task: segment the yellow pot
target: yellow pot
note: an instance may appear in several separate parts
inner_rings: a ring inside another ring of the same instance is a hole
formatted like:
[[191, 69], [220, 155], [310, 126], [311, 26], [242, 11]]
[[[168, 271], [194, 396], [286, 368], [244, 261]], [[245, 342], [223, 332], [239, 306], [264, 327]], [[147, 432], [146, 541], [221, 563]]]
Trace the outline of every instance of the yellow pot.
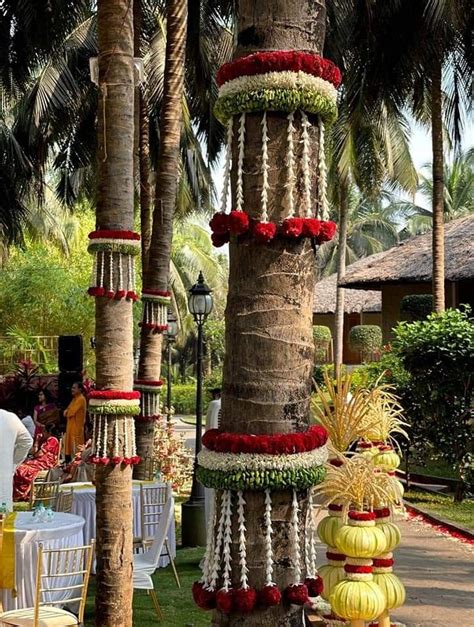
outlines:
[[323, 590], [321, 594], [322, 598], [328, 601], [333, 590], [336, 585], [341, 581], [345, 579], [345, 573], [343, 565], [343, 561], [341, 566], [335, 566], [331, 564], [326, 564], [318, 568], [318, 573], [321, 577], [324, 585]]
[[400, 464], [400, 458], [398, 454], [392, 450], [384, 451], [379, 453], [373, 457], [373, 461], [375, 465], [386, 472], [394, 471]]
[[386, 608], [386, 599], [380, 587], [373, 581], [358, 581], [344, 580], [337, 584], [330, 596], [330, 602], [334, 613], [348, 620], [362, 620], [367, 621], [372, 620], [381, 615]]
[[355, 526], [355, 521], [351, 521], [351, 524], [342, 526], [336, 536], [336, 546], [342, 554], [352, 557], [359, 558], [370, 558], [386, 552], [386, 541], [384, 533], [376, 527], [374, 521], [373, 526]]
[[[334, 547], [335, 545], [335, 539], [337, 534], [339, 530], [342, 526], [342, 519], [340, 515], [337, 516], [333, 514], [329, 513], [329, 515], [322, 519], [319, 524], [317, 528], [317, 533], [322, 542], [329, 546]], [[337, 514], [341, 514], [338, 511]]]
[[380, 587], [386, 599], [386, 609], [392, 610], [402, 606], [405, 601], [406, 594], [404, 586], [398, 577], [394, 574], [390, 572], [384, 573], [380, 573], [374, 572], [373, 577], [374, 582]]
[[[392, 552], [395, 548], [400, 543], [401, 539], [401, 534], [398, 526], [390, 522], [382, 522], [380, 523], [376, 522], [376, 528], [382, 531], [385, 537], [386, 543], [385, 553]], [[374, 554], [374, 557], [378, 556]]]

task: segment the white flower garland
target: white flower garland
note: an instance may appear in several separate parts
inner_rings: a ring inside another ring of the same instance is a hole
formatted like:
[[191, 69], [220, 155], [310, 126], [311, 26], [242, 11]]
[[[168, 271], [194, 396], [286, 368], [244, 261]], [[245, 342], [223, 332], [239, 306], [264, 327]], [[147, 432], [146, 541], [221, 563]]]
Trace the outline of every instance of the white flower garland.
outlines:
[[239, 542], [239, 561], [241, 573], [241, 587], [245, 589], [248, 588], [248, 571], [246, 556], [246, 537], [245, 514], [244, 508], [246, 503], [243, 497], [242, 491], [238, 491], [237, 495], [238, 499], [238, 520]]
[[240, 121], [238, 137], [238, 150], [237, 173], [236, 196], [236, 211], [243, 211], [243, 163], [244, 159], [245, 137], [246, 127], [245, 129], [246, 114], [242, 113], [240, 116]]
[[[210, 589], [215, 590], [216, 588], [221, 565], [221, 550], [224, 538], [224, 528], [226, 513], [226, 495], [228, 491], [222, 491], [221, 495], [220, 510], [220, 514], [214, 553], [213, 555], [210, 582]], [[217, 514], [217, 507], [216, 509], [216, 516]]]
[[99, 406], [107, 406], [114, 407], [112, 406], [135, 407], [139, 407], [139, 399], [110, 399], [90, 398], [89, 401], [89, 406], [91, 409], [91, 413], [93, 413], [92, 408]]
[[225, 501], [223, 505], [225, 518], [224, 525], [223, 552], [223, 560], [224, 564], [223, 575], [223, 590], [228, 591], [231, 586], [231, 579], [232, 561], [231, 556], [232, 534], [232, 499], [230, 490], [226, 490], [223, 497]]
[[272, 506], [271, 493], [268, 487], [265, 491], [265, 510], [264, 514], [265, 536], [265, 548], [266, 562], [265, 571], [266, 585], [274, 585], [273, 578], [273, 562], [272, 539], [272, 534], [273, 532], [271, 516]]
[[214, 559], [214, 550], [215, 528], [216, 519], [215, 496], [215, 491], [211, 491], [209, 506], [209, 514], [207, 528], [207, 539], [204, 559], [202, 576], [200, 581], [207, 590], [212, 590], [211, 584], [213, 571]]
[[227, 140], [224, 170], [223, 186], [221, 196], [221, 213], [226, 213], [227, 205], [227, 200], [229, 188], [230, 180], [230, 175], [232, 164], [232, 149], [233, 127], [233, 120], [234, 119], [230, 118], [227, 125]]
[[324, 123], [321, 117], [319, 119], [319, 180], [321, 216], [321, 220], [328, 220], [329, 218], [327, 191], [327, 168], [325, 154], [325, 130]]
[[303, 186], [304, 188], [304, 203], [306, 210], [306, 217], [312, 217], [311, 202], [311, 183], [309, 163], [310, 157], [309, 153], [310, 151], [310, 140], [308, 128], [312, 127], [305, 112], [301, 110], [302, 128], [302, 140], [303, 144], [302, 157]]
[[276, 455], [253, 453], [222, 453], [213, 451], [203, 448], [198, 455], [198, 464], [204, 468], [211, 470], [230, 471], [248, 470], [252, 471], [276, 469], [274, 470], [303, 469], [311, 468], [325, 464], [328, 457], [328, 453], [327, 446], [325, 445], [316, 449], [302, 453]]
[[302, 71], [282, 71], [278, 72], [270, 72], [263, 74], [241, 76], [228, 81], [221, 86], [218, 93], [219, 98], [227, 96], [234, 95], [244, 92], [257, 91], [268, 89], [283, 89], [308, 88], [321, 94], [335, 103], [337, 102], [337, 91], [333, 84], [325, 80]]
[[294, 139], [295, 126], [294, 125], [294, 112], [291, 112], [287, 117], [288, 121], [287, 136], [288, 150], [287, 161], [288, 179], [287, 183], [288, 195], [288, 217], [293, 217], [295, 212], [294, 207], [294, 191], [296, 178], [295, 173]]
[[315, 577], [317, 571], [316, 566], [316, 541], [315, 537], [316, 533], [314, 524], [313, 511], [313, 494], [311, 488], [308, 491], [308, 504], [306, 528], [305, 541], [305, 559], [307, 576], [311, 578]]
[[266, 110], [263, 114], [261, 123], [262, 127], [262, 164], [261, 168], [262, 174], [261, 207], [262, 214], [261, 215], [261, 221], [265, 223], [268, 222], [268, 188], [269, 190], [268, 175], [269, 168], [268, 161], [268, 138], [267, 115]]
[[299, 523], [299, 505], [296, 490], [293, 490], [291, 521], [292, 535], [294, 554], [294, 572], [295, 570], [294, 582], [298, 584], [301, 580], [301, 555], [300, 546]]

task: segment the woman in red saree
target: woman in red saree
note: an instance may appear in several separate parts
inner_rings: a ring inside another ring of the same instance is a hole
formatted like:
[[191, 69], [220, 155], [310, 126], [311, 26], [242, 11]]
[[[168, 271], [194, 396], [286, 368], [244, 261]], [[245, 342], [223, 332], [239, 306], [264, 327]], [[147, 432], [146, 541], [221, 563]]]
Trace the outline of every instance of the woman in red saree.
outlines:
[[56, 466], [58, 462], [59, 448], [59, 442], [57, 438], [53, 436], [49, 430], [50, 426], [46, 424], [44, 434], [38, 444], [38, 449], [32, 458], [28, 459], [17, 467], [16, 471], [13, 478], [13, 501], [24, 501], [28, 500], [32, 484], [40, 471], [47, 470]]

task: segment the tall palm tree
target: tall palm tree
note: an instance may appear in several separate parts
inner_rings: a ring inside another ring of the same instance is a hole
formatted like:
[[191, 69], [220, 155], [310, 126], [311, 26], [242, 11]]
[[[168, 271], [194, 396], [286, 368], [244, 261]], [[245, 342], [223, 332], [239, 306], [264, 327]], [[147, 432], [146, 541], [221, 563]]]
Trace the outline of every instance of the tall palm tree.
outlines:
[[[130, 0], [99, 0], [97, 17], [99, 50], [99, 97], [98, 138], [99, 152], [96, 224], [98, 229], [132, 231], [134, 221], [133, 193], [134, 81], [133, 58], [133, 11]], [[132, 543], [133, 539], [132, 518], [132, 477], [131, 466], [119, 465], [97, 466], [96, 479], [97, 530], [95, 620], [96, 625], [132, 627]], [[133, 385], [133, 326], [132, 303], [126, 299], [116, 300], [96, 298], [96, 378], [98, 390], [130, 391]]]

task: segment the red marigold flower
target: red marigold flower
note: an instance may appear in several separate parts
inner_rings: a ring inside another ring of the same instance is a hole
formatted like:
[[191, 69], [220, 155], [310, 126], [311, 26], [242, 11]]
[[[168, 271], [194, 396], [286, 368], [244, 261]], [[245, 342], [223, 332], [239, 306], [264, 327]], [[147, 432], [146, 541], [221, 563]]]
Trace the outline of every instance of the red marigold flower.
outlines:
[[321, 223], [318, 219], [312, 218], [305, 218], [303, 221], [303, 228], [302, 235], [305, 237], [313, 238], [318, 236], [320, 232], [321, 228]]
[[331, 221], [322, 221], [320, 231], [318, 237], [317, 236], [318, 243], [323, 243], [321, 242], [330, 241], [334, 237], [337, 227], [336, 223]]
[[258, 595], [258, 599], [259, 605], [265, 607], [269, 607], [278, 605], [281, 601], [281, 593], [278, 587], [274, 584], [270, 584], [265, 586], [259, 591]]
[[290, 584], [284, 591], [283, 595], [287, 603], [297, 605], [302, 605], [306, 604], [309, 600], [308, 593], [308, 587], [304, 584]]
[[108, 290], [105, 292], [105, 296], [109, 299], [114, 299], [115, 293], [115, 291], [113, 290]]
[[255, 589], [251, 587], [245, 588], [240, 588], [234, 591], [234, 603], [236, 612], [248, 613], [252, 612], [256, 604], [257, 598], [257, 593]]
[[281, 226], [280, 231], [283, 236], [290, 238], [297, 238], [301, 236], [303, 231], [303, 226], [304, 222], [302, 218], [296, 217], [292, 217], [284, 220]]
[[212, 450], [215, 443], [216, 437], [217, 437], [219, 433], [218, 429], [209, 429], [211, 430], [206, 430], [206, 431], [202, 437], [202, 444], [207, 448], [211, 450]]
[[120, 300], [126, 297], [127, 292], [124, 290], [118, 290], [115, 294], [114, 296], [115, 300]]
[[211, 235], [211, 239], [213, 246], [217, 248], [221, 247], [230, 241], [230, 235], [228, 232], [223, 234], [213, 233]]
[[209, 590], [204, 587], [203, 583], [199, 582], [194, 582], [192, 588], [192, 593], [194, 601], [197, 606], [204, 610], [210, 610], [215, 609], [216, 605], [216, 595], [215, 591]]
[[229, 215], [221, 212], [217, 212], [219, 213], [215, 213], [211, 220], [210, 219], [209, 225], [212, 231], [217, 234], [223, 235], [229, 231]]
[[122, 463], [123, 459], [123, 458], [119, 456], [116, 456], [111, 459], [113, 460], [111, 460], [114, 465], [118, 465]]
[[230, 212], [228, 222], [230, 233], [236, 235], [240, 235], [248, 231], [249, 227], [249, 217], [246, 212], [234, 210]]
[[217, 592], [216, 596], [216, 600], [217, 608], [221, 611], [226, 614], [230, 614], [232, 612], [234, 604], [234, 593], [232, 589], [228, 590], [222, 589]]
[[304, 582], [307, 587], [309, 597], [315, 597], [320, 596], [323, 591], [324, 585], [322, 578], [318, 575], [311, 578], [307, 577]]
[[276, 225], [274, 223], [262, 222], [256, 222], [253, 226], [253, 234], [258, 243], [269, 243], [275, 237], [277, 229]]

